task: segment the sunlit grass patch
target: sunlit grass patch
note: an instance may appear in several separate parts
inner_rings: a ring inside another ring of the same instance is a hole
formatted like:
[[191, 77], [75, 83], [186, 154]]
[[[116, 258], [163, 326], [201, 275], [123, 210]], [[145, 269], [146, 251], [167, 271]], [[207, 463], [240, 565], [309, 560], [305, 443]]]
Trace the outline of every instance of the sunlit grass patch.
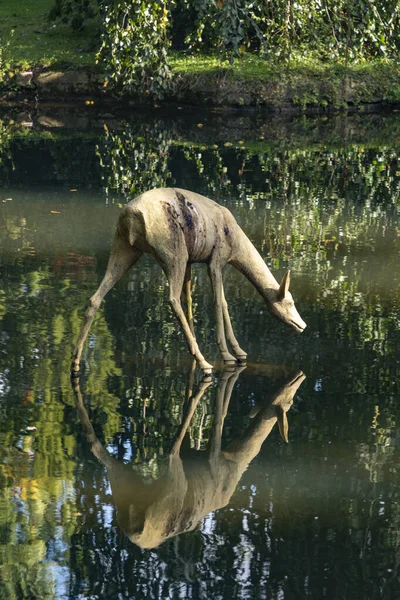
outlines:
[[6, 51], [7, 58], [10, 63], [21, 68], [28, 68], [34, 66], [50, 67], [75, 66], [95, 66], [95, 52], [93, 48], [93, 38], [94, 28], [87, 27], [79, 33], [72, 31], [68, 24], [51, 22], [47, 17], [54, 4], [54, 0], [26, 0], [19, 2], [3, 0], [0, 4], [0, 30], [1, 42]]

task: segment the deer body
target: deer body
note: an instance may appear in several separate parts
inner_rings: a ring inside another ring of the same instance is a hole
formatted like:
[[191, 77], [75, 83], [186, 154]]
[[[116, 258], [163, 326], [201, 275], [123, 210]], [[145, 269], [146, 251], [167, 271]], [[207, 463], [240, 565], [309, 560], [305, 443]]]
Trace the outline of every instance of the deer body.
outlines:
[[[121, 212], [111, 250], [107, 271], [98, 289], [91, 299], [73, 355], [72, 370], [77, 372], [84, 343], [96, 312], [104, 296], [127, 271], [145, 253], [153, 255], [166, 274], [169, 284], [169, 302], [182, 327], [191, 353], [205, 373], [211, 373], [212, 367], [201, 354], [194, 334], [190, 285], [191, 279], [191, 263], [207, 263], [212, 286], [216, 320], [217, 341], [224, 363], [245, 362], [247, 354], [240, 348], [233, 332], [222, 283], [222, 268], [229, 263], [243, 273], [253, 284], [264, 299], [270, 312], [299, 332], [307, 327], [297, 311], [288, 288], [290, 279], [288, 272], [279, 285], [260, 255], [238, 224], [228, 209], [205, 197], [190, 191], [176, 188], [161, 188], [145, 192], [130, 202]], [[180, 298], [184, 287], [187, 301], [188, 317], [183, 311]], [[228, 351], [227, 340], [232, 348], [233, 355]]]

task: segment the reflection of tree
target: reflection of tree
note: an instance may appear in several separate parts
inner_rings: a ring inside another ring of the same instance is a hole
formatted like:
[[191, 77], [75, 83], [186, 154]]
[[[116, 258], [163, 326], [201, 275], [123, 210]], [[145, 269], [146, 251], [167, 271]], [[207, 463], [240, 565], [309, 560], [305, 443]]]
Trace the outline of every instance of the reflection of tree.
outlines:
[[[11, 247], [17, 259], [6, 262], [0, 297], [0, 378], [1, 419], [0, 424], [0, 530], [1, 536], [0, 555], [1, 573], [0, 596], [5, 598], [48, 599], [57, 597], [56, 582], [62, 575], [65, 549], [75, 528], [75, 516], [78, 510], [74, 491], [76, 442], [70, 431], [69, 365], [72, 342], [80, 326], [80, 315], [87, 297], [81, 283], [69, 269], [69, 275], [55, 272], [52, 264], [43, 264], [30, 249], [35, 246], [36, 240], [27, 220], [5, 219], [0, 254], [8, 257]], [[95, 349], [88, 352], [87, 361], [89, 365], [96, 361], [96, 374], [90, 369], [87, 382], [108, 421], [107, 427], [118, 428], [119, 418], [114, 411], [116, 398], [103, 383], [120, 372], [114, 361], [113, 340], [101, 315], [93, 332], [98, 341]], [[76, 275], [82, 269], [76, 264]]]
[[3, 170], [7, 170], [8, 165], [12, 164], [12, 161], [10, 149], [10, 144], [12, 135], [13, 127], [11, 126], [7, 126], [4, 121], [0, 120], [0, 175], [3, 175]]
[[118, 192], [131, 198], [149, 189], [165, 186], [170, 176], [168, 165], [171, 143], [169, 131], [163, 126], [162, 122], [155, 121], [150, 124], [137, 125], [133, 128], [127, 125], [122, 131], [110, 131], [106, 127], [106, 134], [97, 148], [97, 152], [102, 170], [103, 185], [107, 194]]

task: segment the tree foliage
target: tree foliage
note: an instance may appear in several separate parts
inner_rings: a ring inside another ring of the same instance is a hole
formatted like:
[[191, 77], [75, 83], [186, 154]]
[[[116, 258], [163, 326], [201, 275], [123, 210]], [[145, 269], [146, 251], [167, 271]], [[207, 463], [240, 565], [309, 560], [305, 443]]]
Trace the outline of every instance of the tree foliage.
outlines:
[[400, 48], [400, 5], [397, 0], [299, 0], [258, 2], [246, 0], [156, 0], [146, 2], [139, 0], [57, 0], [53, 14], [69, 21], [73, 27], [80, 29], [86, 20], [99, 15], [101, 45], [98, 57], [106, 73], [106, 84], [111, 83], [124, 91], [161, 97], [167, 93], [172, 79], [168, 58], [170, 48], [191, 51], [216, 51], [232, 60], [246, 51], [259, 52], [270, 58], [287, 58], [296, 53], [317, 55], [321, 58], [335, 60], [352, 60], [370, 57], [396, 57]]
[[141, 0], [123, 0], [114, 2], [111, 7], [107, 7], [103, 25], [102, 42], [99, 54], [99, 60], [103, 65], [106, 75], [106, 83], [111, 82], [117, 87], [122, 87], [125, 92], [135, 91], [144, 94], [150, 94], [161, 97], [168, 88], [171, 77], [171, 72], [167, 59], [167, 53], [170, 43], [167, 33], [169, 12], [168, 7], [168, 2], [163, 0], [156, 0], [145, 2]]

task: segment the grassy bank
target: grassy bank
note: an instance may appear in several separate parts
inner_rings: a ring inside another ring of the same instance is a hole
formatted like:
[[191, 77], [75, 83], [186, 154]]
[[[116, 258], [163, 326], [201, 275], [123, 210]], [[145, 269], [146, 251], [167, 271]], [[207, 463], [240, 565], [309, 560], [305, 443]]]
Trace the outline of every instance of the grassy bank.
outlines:
[[[220, 106], [264, 106], [273, 110], [318, 110], [343, 109], [349, 106], [361, 107], [367, 104], [400, 104], [400, 66], [391, 61], [379, 60], [347, 65], [335, 62], [325, 62], [297, 57], [283, 63], [270, 61], [248, 54], [230, 64], [217, 56], [189, 55], [173, 53], [170, 59], [174, 75], [173, 91], [169, 100], [175, 100], [183, 103]], [[38, 73], [42, 71], [65, 72], [79, 71], [97, 72], [96, 51], [98, 40], [95, 36], [96, 23], [89, 23], [81, 32], [74, 32], [67, 24], [52, 22], [47, 18], [55, 0], [26, 0], [20, 3], [4, 0], [0, 5], [0, 30], [2, 49], [0, 56], [0, 76], [3, 80], [3, 93], [17, 95], [21, 84], [24, 88], [25, 96], [31, 86], [40, 97], [80, 94], [104, 94], [101, 81], [101, 72], [96, 79], [89, 78], [77, 85], [74, 77], [43, 77], [38, 81], [29, 79], [22, 82], [12, 76], [16, 73], [33, 69]]]
[[171, 58], [176, 80], [176, 95], [203, 102], [243, 106], [252, 105], [267, 105], [273, 108], [283, 108], [296, 107], [300, 110], [314, 108], [323, 110], [331, 108], [337, 109], [346, 108], [349, 104], [358, 107], [364, 104], [400, 104], [400, 66], [388, 60], [378, 60], [347, 65], [335, 62], [325, 62], [297, 57], [283, 63], [268, 62], [256, 56], [248, 55], [234, 62], [232, 66], [213, 57], [196, 56], [192, 57], [184, 57], [177, 54]]

